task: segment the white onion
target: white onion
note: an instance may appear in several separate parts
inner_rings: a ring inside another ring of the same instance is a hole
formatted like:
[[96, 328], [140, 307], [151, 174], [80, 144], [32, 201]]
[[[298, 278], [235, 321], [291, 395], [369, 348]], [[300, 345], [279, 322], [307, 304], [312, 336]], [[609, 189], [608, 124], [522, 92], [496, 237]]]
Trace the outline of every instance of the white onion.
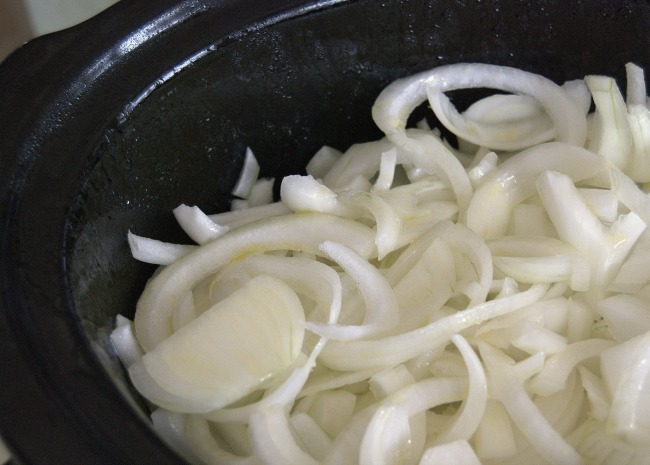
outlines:
[[[650, 176], [650, 112], [642, 68], [627, 65], [627, 101], [613, 79], [596, 75], [558, 85], [538, 75], [507, 67], [469, 63], [441, 67], [393, 82], [377, 98], [371, 114], [386, 137], [354, 145], [342, 152], [324, 145], [307, 164], [306, 175], [285, 176], [280, 186], [281, 201], [272, 202], [274, 179], [259, 179], [259, 164], [248, 148], [229, 212], [207, 215], [198, 208], [181, 205], [174, 213], [179, 224], [199, 246], [174, 245], [128, 233], [133, 257], [162, 266], [149, 281], [139, 301], [133, 321], [120, 316], [110, 339], [137, 389], [157, 408], [152, 421], [164, 439], [190, 458], [208, 464], [431, 465], [441, 463], [499, 465], [648, 464], [650, 423], [650, 202]], [[442, 125], [459, 139], [456, 148], [424, 120], [407, 129], [410, 112], [426, 100]], [[480, 99], [459, 113], [446, 92], [479, 87], [506, 91]]]

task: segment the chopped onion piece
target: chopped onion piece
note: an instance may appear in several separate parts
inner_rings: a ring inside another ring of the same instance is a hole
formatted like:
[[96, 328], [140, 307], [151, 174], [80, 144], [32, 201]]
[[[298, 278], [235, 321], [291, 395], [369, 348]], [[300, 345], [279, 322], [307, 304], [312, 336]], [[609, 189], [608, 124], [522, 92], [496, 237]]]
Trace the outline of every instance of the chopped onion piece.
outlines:
[[620, 169], [625, 170], [629, 162], [629, 156], [632, 146], [632, 141], [625, 103], [620, 91], [614, 79], [606, 76], [586, 76], [585, 81], [592, 95], [596, 109], [588, 148], [611, 162]]
[[573, 343], [567, 346], [561, 351], [555, 354], [547, 360], [541, 372], [539, 373], [529, 382], [528, 387], [532, 392], [545, 396], [551, 395], [565, 388], [567, 379], [572, 371], [578, 364], [587, 359], [598, 356], [605, 350], [615, 345], [612, 341], [600, 339], [588, 339]]
[[[650, 434], [650, 382], [650, 331], [642, 335], [610, 349], [601, 357], [603, 374], [612, 395], [612, 404], [607, 422], [607, 432], [616, 435], [629, 444], [637, 446], [648, 446], [647, 438]], [[616, 377], [615, 372], [621, 373]], [[619, 366], [612, 366], [615, 362]]]
[[284, 178], [281, 185], [281, 197], [283, 202], [294, 212], [319, 212], [326, 213], [334, 211], [338, 203], [337, 195], [327, 187], [320, 183], [310, 176], [291, 175]]
[[582, 460], [579, 455], [548, 422], [532, 401], [522, 385], [512, 373], [512, 367], [505, 362], [495, 349], [486, 344], [480, 344], [481, 352], [494, 388], [492, 392], [496, 399], [500, 400], [511, 418], [534, 447], [538, 453], [551, 463], [559, 465], [582, 465]]
[[273, 191], [275, 182], [275, 178], [265, 178], [263, 179], [258, 179], [252, 188], [247, 201], [248, 208], [265, 205], [269, 204], [273, 202]]
[[245, 154], [243, 165], [237, 182], [231, 193], [233, 195], [242, 199], [247, 199], [249, 196], [253, 187], [257, 181], [260, 170], [260, 166], [256, 158], [251, 149], [247, 146]]
[[213, 221], [197, 206], [191, 207], [183, 204], [173, 210], [174, 215], [179, 224], [192, 240], [199, 244], [203, 244], [212, 240], [224, 234], [229, 230], [229, 226], [221, 226]]
[[306, 173], [317, 179], [322, 179], [342, 155], [340, 151], [334, 148], [324, 145], [319, 149], [309, 161], [306, 166]]
[[138, 260], [147, 263], [159, 265], [168, 265], [194, 250], [196, 246], [170, 243], [156, 240], [137, 235], [129, 231], [127, 237], [132, 256]]
[[135, 336], [133, 329], [133, 322], [127, 318], [121, 315], [117, 315], [116, 320], [115, 328], [110, 335], [110, 340], [114, 347], [121, 362], [127, 369], [133, 364], [141, 359], [143, 352]]
[[646, 89], [643, 69], [634, 63], [628, 63], [625, 65], [627, 86], [626, 91], [626, 103], [628, 107], [632, 105], [645, 105], [646, 101]]
[[477, 429], [485, 410], [488, 397], [488, 391], [486, 377], [482, 364], [475, 352], [466, 339], [459, 335], [455, 335], [451, 340], [460, 352], [467, 367], [469, 382], [469, 387], [467, 397], [464, 401], [459, 411], [448, 428], [439, 435], [437, 439], [437, 443], [443, 443], [452, 441], [469, 440]]

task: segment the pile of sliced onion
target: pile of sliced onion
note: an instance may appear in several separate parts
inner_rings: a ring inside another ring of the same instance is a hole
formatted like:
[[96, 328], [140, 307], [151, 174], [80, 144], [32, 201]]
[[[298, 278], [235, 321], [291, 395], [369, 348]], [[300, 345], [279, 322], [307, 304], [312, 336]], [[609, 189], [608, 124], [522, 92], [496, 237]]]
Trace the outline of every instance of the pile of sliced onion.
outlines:
[[[170, 244], [128, 233], [133, 257], [161, 266], [140, 297], [133, 321], [120, 316], [111, 339], [136, 388], [151, 403], [153, 426], [170, 444], [196, 463], [289, 465], [580, 464], [650, 464], [650, 197], [650, 113], [642, 69], [628, 64], [627, 101], [612, 78], [592, 75], [560, 86], [544, 77], [516, 69], [484, 64], [456, 64], [434, 69], [393, 82], [379, 96], [371, 112], [385, 139], [357, 144], [344, 152], [325, 146], [314, 155], [304, 176], [288, 176], [282, 181], [280, 201], [271, 198], [273, 180], [258, 178], [260, 168], [250, 148], [234, 193], [234, 211], [207, 215], [196, 207], [181, 205], [173, 213], [195, 245]], [[407, 128], [408, 115], [424, 101], [457, 140], [445, 140], [424, 121]], [[459, 111], [446, 92], [488, 87], [500, 91]]]

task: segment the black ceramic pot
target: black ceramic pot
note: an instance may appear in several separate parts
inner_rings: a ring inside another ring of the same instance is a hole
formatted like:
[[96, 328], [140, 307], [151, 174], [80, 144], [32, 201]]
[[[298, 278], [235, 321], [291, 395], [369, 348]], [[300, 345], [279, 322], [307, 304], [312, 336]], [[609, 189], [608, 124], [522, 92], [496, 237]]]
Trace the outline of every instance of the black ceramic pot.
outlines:
[[180, 203], [194, 204], [209, 212], [227, 209], [246, 146], [252, 146], [260, 161], [263, 176], [280, 176], [301, 170], [309, 156], [324, 143], [344, 150], [352, 142], [377, 138], [369, 110], [378, 92], [396, 77], [450, 62], [473, 61], [510, 65], [541, 73], [559, 82], [601, 72], [621, 78], [626, 61], [650, 67], [650, 3], [643, 1], [489, 1], [471, 0], [355, 1], [159, 0], [155, 2], [123, 0], [99, 16], [75, 28], [32, 41], [0, 65], [0, 178], [2, 218], [0, 234], [0, 364], [0, 431], [20, 464], [163, 464], [183, 462], [151, 431], [143, 404], [131, 390], [107, 340], [116, 313], [132, 316], [136, 299], [154, 269], [131, 260], [126, 242], [127, 229], [164, 240], [183, 240], [170, 211]]

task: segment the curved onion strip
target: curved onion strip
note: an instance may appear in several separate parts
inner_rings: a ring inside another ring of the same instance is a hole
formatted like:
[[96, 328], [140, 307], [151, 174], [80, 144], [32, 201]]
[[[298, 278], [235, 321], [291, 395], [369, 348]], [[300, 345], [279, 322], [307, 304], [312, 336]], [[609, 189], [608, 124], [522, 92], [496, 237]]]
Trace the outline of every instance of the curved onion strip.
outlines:
[[[470, 118], [459, 113], [448, 98], [439, 88], [427, 87], [428, 100], [432, 109], [443, 125], [460, 138], [480, 146], [496, 150], [508, 150], [513, 151], [518, 150], [551, 140], [557, 132], [547, 114], [542, 111], [541, 115], [527, 115], [523, 116], [513, 115], [515, 122], [494, 123], [490, 124], [479, 120]], [[507, 97], [516, 97], [523, 98], [527, 96], [511, 95], [495, 95], [491, 97], [499, 97], [503, 100]], [[509, 116], [513, 113], [512, 108], [506, 108], [505, 110]]]
[[354, 280], [364, 300], [366, 312], [363, 323], [358, 326], [324, 325], [309, 322], [305, 322], [305, 327], [321, 336], [336, 340], [345, 340], [356, 339], [369, 336], [389, 329], [396, 325], [399, 319], [399, 310], [394, 291], [375, 267], [346, 246], [330, 241], [326, 241], [319, 247], [325, 254], [343, 268], [346, 273]]
[[196, 246], [164, 242], [137, 235], [129, 231], [127, 237], [131, 253], [134, 258], [142, 262], [159, 265], [170, 265], [181, 257], [188, 254], [197, 248]]
[[457, 440], [452, 442], [431, 447], [427, 449], [423, 455], [419, 465], [447, 465], [452, 463], [456, 465], [482, 465], [472, 447], [467, 440]]
[[[560, 87], [545, 77], [508, 67], [484, 64], [469, 63], [443, 66], [394, 81], [381, 92], [372, 109], [373, 118], [378, 127], [399, 146], [403, 146], [406, 138], [404, 131], [407, 118], [414, 109], [426, 99], [427, 89], [431, 88], [446, 92], [452, 90], [467, 88], [492, 88], [514, 93], [528, 95], [537, 99], [549, 115], [556, 129], [558, 141], [570, 143], [579, 146], [584, 144], [587, 131], [586, 119], [582, 110], [572, 98]], [[447, 128], [453, 130], [453, 126]]]
[[279, 249], [300, 250], [321, 255], [319, 245], [326, 240], [333, 240], [349, 246], [363, 257], [370, 257], [374, 249], [374, 235], [370, 229], [356, 222], [323, 214], [302, 214], [270, 218], [265, 221], [237, 229], [203, 246], [194, 253], [185, 256], [166, 267], [148, 283], [138, 303], [134, 323], [138, 340], [145, 351], [150, 350], [171, 334], [171, 315], [180, 302], [181, 296], [208, 275], [234, 260], [250, 254]]
[[283, 407], [279, 405], [273, 405], [264, 409], [258, 410], [251, 416], [249, 427], [252, 444], [256, 453], [265, 465], [318, 465], [317, 460], [300, 448], [291, 432], [288, 418]]
[[289, 422], [292, 430], [295, 434], [302, 447], [312, 456], [318, 460], [323, 459], [331, 447], [332, 440], [328, 435], [311, 416], [303, 412], [298, 411], [290, 415]]
[[589, 178], [609, 169], [610, 164], [595, 154], [581, 147], [557, 142], [549, 142], [525, 150], [505, 161], [495, 170], [487, 175], [476, 191], [469, 205], [467, 215], [467, 226], [485, 239], [492, 239], [506, 235], [512, 208], [536, 192], [535, 182], [541, 173], [550, 170], [561, 172], [568, 175], [576, 182]]
[[[573, 182], [569, 176], [552, 171], [547, 171], [541, 174], [537, 182], [539, 194], [550, 218], [558, 233], [559, 237], [581, 251], [590, 262], [592, 273], [592, 288], [596, 290], [590, 293], [603, 292], [616, 275], [623, 261], [641, 234], [646, 228], [646, 224], [634, 213], [624, 215], [611, 225], [604, 226], [580, 196]], [[566, 211], [571, 211], [572, 215], [567, 215]]]
[[468, 393], [461, 406], [448, 428], [441, 432], [436, 441], [438, 444], [458, 440], [469, 440], [476, 430], [484, 414], [488, 398], [488, 392], [486, 376], [483, 367], [482, 363], [474, 351], [465, 338], [460, 335], [456, 335], [452, 337], [452, 341], [461, 354], [466, 365], [468, 373], [469, 383]]
[[188, 446], [197, 457], [208, 465], [262, 465], [262, 462], [255, 456], [242, 457], [227, 451], [222, 448], [213, 436], [208, 421], [197, 415], [188, 415], [186, 421], [186, 427], [185, 436]]
[[375, 368], [372, 369], [348, 372], [335, 372], [327, 370], [323, 375], [314, 375], [309, 378], [305, 384], [302, 391], [299, 393], [298, 398], [310, 396], [326, 390], [333, 390], [357, 383], [367, 380], [384, 368]]
[[472, 231], [461, 224], [455, 224], [454, 226], [442, 234], [441, 238], [447, 241], [450, 246], [466, 255], [471, 262], [476, 272], [478, 280], [476, 290], [470, 297], [470, 307], [485, 301], [492, 283], [493, 271], [492, 255], [485, 242]]
[[356, 178], [361, 177], [365, 179], [369, 179], [376, 173], [380, 166], [382, 154], [389, 151], [394, 148], [393, 143], [386, 139], [381, 139], [376, 141], [354, 144], [341, 156], [327, 173], [323, 177], [323, 183], [336, 192], [350, 185]]
[[324, 308], [329, 308], [327, 324], [336, 324], [341, 310], [342, 288], [340, 277], [334, 269], [322, 263], [312, 259], [297, 257], [280, 257], [268, 255], [252, 255], [240, 264], [243, 271], [250, 274], [267, 274], [278, 278], [287, 283], [297, 292], [306, 294]]
[[418, 150], [405, 150], [401, 148], [398, 151], [400, 158], [426, 173], [438, 175], [454, 193], [457, 201], [459, 210], [463, 215], [470, 201], [473, 191], [469, 177], [459, 160], [440, 140], [429, 133], [417, 130], [409, 130], [405, 132], [410, 139], [418, 144]]
[[598, 356], [601, 352], [611, 347], [615, 344], [613, 341], [601, 339], [588, 339], [568, 345], [565, 349], [546, 360], [543, 370], [530, 380], [528, 387], [534, 393], [547, 396], [559, 391], [565, 388], [567, 379], [576, 366], [583, 361], [592, 357]]
[[606, 76], [586, 76], [584, 80], [590, 91], [596, 108], [592, 121], [588, 149], [612, 162], [616, 167], [625, 170], [629, 163], [629, 158], [632, 147], [632, 140], [627, 113], [627, 109], [622, 95], [614, 79]]
[[482, 357], [486, 365], [491, 382], [493, 396], [501, 401], [509, 415], [540, 455], [554, 465], [582, 465], [582, 460], [579, 455], [549, 423], [530, 398], [523, 385], [513, 373], [513, 368], [501, 359], [505, 356], [487, 344], [479, 343]]
[[607, 465], [611, 464], [622, 465], [650, 465], [650, 447], [646, 445], [645, 447], [635, 447], [628, 444], [619, 438], [607, 433], [604, 423], [593, 419], [589, 419], [570, 435], [569, 439], [575, 446], [579, 453], [586, 459], [587, 463], [595, 465]]
[[289, 375], [285, 381], [276, 388], [267, 392], [265, 397], [260, 400], [241, 407], [236, 407], [217, 409], [204, 415], [207, 419], [218, 422], [225, 423], [247, 423], [254, 412], [276, 405], [287, 407], [293, 403], [304, 386], [307, 379], [316, 362], [316, 359], [320, 354], [327, 341], [322, 337], [315, 346], [306, 362], [301, 366], [297, 368]]
[[410, 428], [409, 417], [404, 408], [398, 405], [381, 405], [376, 411], [368, 425], [361, 444], [359, 460], [359, 465], [390, 465], [402, 463], [410, 453]]
[[406, 361], [422, 353], [447, 344], [453, 335], [469, 327], [500, 315], [515, 311], [540, 299], [548, 287], [537, 283], [526, 291], [510, 296], [486, 302], [442, 318], [430, 324], [409, 332], [376, 340], [364, 341], [331, 341], [321, 354], [321, 359], [325, 365], [331, 368], [344, 371], [368, 369], [379, 366], [393, 366]]
[[292, 175], [283, 178], [280, 193], [283, 203], [290, 209], [295, 212], [315, 212], [330, 213], [334, 211], [338, 204], [337, 196], [333, 191], [310, 176]]
[[630, 445], [641, 446], [647, 446], [650, 432], [650, 414], [648, 410], [648, 402], [650, 398], [650, 372], [649, 368], [650, 362], [650, 331], [643, 335], [631, 340], [635, 342], [635, 348], [627, 353], [628, 359], [628, 367], [622, 374], [612, 398], [612, 404], [607, 422], [607, 432], [616, 435]]
[[182, 204], [173, 210], [173, 214], [181, 227], [193, 241], [199, 244], [203, 244], [215, 239], [224, 234], [229, 230], [229, 226], [221, 226], [210, 219], [199, 207], [195, 206], [192, 207]]
[[126, 318], [121, 315], [117, 315], [115, 328], [111, 333], [109, 338], [118, 355], [119, 358], [124, 367], [128, 369], [133, 364], [141, 359], [142, 355], [142, 350], [137, 341], [134, 334], [132, 321]]
[[342, 204], [351, 207], [356, 207], [369, 211], [376, 223], [376, 233], [375, 242], [380, 260], [396, 248], [402, 223], [401, 219], [395, 210], [391, 207], [387, 201], [377, 194], [366, 192], [345, 192], [340, 195], [339, 199]]
[[439, 377], [435, 378], [428, 378], [413, 384], [408, 385], [387, 397], [382, 402], [383, 405], [399, 405], [404, 408], [405, 412], [410, 416], [432, 409], [438, 406], [462, 400], [467, 393], [468, 385], [467, 379], [463, 377]]
[[[467, 381], [463, 378], [440, 378], [427, 379], [407, 386], [384, 399], [380, 405], [375, 411], [366, 429], [360, 448], [360, 465], [400, 463], [399, 455], [408, 453], [408, 449], [400, 453], [399, 448], [408, 443], [409, 429], [408, 418], [437, 406], [459, 401], [464, 397], [467, 387]], [[387, 455], [397, 458], [397, 462], [386, 462]], [[397, 433], [392, 428], [401, 428]], [[398, 421], [397, 426], [392, 421]]]
[[186, 458], [191, 460], [196, 458], [195, 453], [188, 446], [186, 438], [186, 426], [188, 415], [169, 411], [162, 408], [158, 408], [152, 412], [150, 416], [154, 430], [166, 440], [172, 447], [176, 451]]
[[251, 149], [247, 147], [245, 152], [245, 156], [242, 168], [237, 182], [231, 193], [233, 195], [242, 199], [247, 199], [258, 177], [260, 170], [259, 164]]
[[[475, 102], [462, 113], [469, 123], [476, 125], [480, 132], [490, 132], [494, 134], [487, 140], [503, 137], [510, 140], [526, 138], [526, 144], [518, 148], [523, 148], [550, 140], [555, 136], [555, 130], [550, 119], [541, 106], [536, 100], [529, 96], [512, 94], [495, 94]], [[490, 145], [488, 142], [479, 145]]]
[[390, 190], [394, 180], [397, 160], [397, 153], [394, 148], [386, 152], [382, 153], [378, 176], [372, 188], [372, 191], [383, 192]]

